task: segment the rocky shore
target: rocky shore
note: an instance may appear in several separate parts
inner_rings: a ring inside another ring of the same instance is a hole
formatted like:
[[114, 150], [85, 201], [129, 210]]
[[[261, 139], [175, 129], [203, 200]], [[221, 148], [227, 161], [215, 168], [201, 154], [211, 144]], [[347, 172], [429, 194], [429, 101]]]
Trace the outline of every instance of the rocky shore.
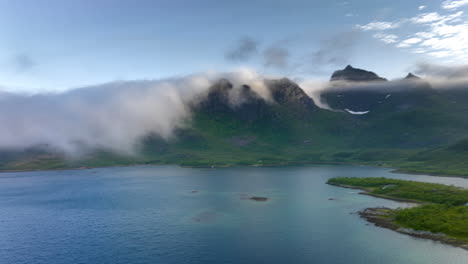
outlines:
[[400, 225], [394, 221], [395, 214], [393, 209], [388, 208], [384, 207], [378, 207], [376, 208], [367, 208], [363, 210], [358, 212], [360, 216], [370, 222], [379, 227], [390, 229], [399, 233], [409, 235], [415, 237], [426, 239], [430, 239], [436, 241], [458, 247], [468, 250], [468, 243], [462, 240], [446, 236], [445, 234], [441, 233], [433, 233], [428, 231], [424, 231], [416, 230], [409, 228], [405, 228]]

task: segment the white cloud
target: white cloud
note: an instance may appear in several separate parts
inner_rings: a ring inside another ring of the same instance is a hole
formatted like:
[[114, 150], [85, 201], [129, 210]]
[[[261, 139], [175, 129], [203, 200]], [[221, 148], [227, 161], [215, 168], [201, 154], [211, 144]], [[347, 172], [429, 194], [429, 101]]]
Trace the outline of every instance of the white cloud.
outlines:
[[385, 43], [389, 44], [397, 42], [398, 36], [392, 34], [377, 33], [373, 35], [373, 37], [378, 39]]
[[[393, 34], [387, 34], [377, 33], [372, 36], [386, 43], [394, 43], [397, 48], [413, 48], [409, 51], [413, 53], [426, 54], [433, 57], [448, 59], [456, 59], [461, 61], [468, 60], [468, 22], [466, 22], [463, 11], [459, 11], [443, 15], [437, 12], [423, 13], [410, 18], [403, 18], [399, 19], [394, 22], [372, 22], [366, 25], [357, 25], [362, 31], [377, 30], [389, 30]], [[446, 2], [447, 6], [460, 6], [461, 1], [451, 1], [450, 5]], [[398, 39], [401, 39], [403, 34], [407, 38], [402, 41], [398, 42]], [[394, 30], [396, 27], [398, 31]]]
[[410, 52], [418, 54], [426, 53], [426, 50], [419, 48], [418, 49], [414, 49]]
[[418, 32], [414, 34], [415, 37], [424, 39], [431, 38], [435, 36], [435, 34], [430, 32]]
[[364, 31], [368, 31], [375, 30], [377, 31], [386, 30], [398, 28], [400, 26], [400, 22], [391, 22], [377, 21], [373, 21], [375, 22], [371, 22], [365, 25], [357, 25], [357, 29], [358, 28]]
[[404, 40], [403, 43], [411, 44], [415, 44], [421, 42], [421, 39], [419, 38], [411, 38]]
[[453, 34], [449, 36], [445, 36], [440, 34], [438, 37], [431, 38], [426, 40], [421, 43], [421, 46], [425, 46], [435, 50], [444, 50], [451, 51], [451, 55], [457, 55], [464, 54], [468, 53], [468, 24], [466, 24], [463, 32], [458, 32], [457, 34]]
[[422, 5], [417, 8], [420, 10], [422, 10], [426, 8], [426, 6], [424, 5]]
[[465, 13], [462, 11], [460, 11], [456, 13], [450, 15], [444, 16], [439, 20], [441, 21], [436, 22], [436, 24], [447, 23], [461, 22], [460, 17]]
[[422, 41], [422, 39], [413, 37], [414, 38], [410, 38], [403, 41], [398, 44], [397, 43], [397, 47], [403, 48], [412, 46], [414, 44], [418, 43]]
[[442, 3], [442, 8], [447, 9], [456, 9], [460, 7], [468, 4], [468, 0], [447, 0]]
[[429, 23], [437, 21], [442, 19], [444, 17], [442, 16], [436, 12], [431, 12], [433, 13], [424, 13], [417, 16], [411, 19], [412, 22], [421, 24], [425, 23]]
[[430, 55], [437, 58], [443, 58], [451, 55], [451, 52], [449, 51], [435, 51], [437, 52], [433, 52], [427, 53]]
[[[206, 96], [208, 88], [222, 77], [230, 80], [234, 87], [233, 92], [239, 90], [242, 84], [248, 84], [261, 96], [268, 96], [269, 92], [263, 82], [263, 77], [253, 71], [243, 69], [230, 73], [215, 73], [211, 72], [183, 77], [158, 80], [125, 81], [110, 83], [77, 89], [58, 94], [40, 94], [32, 96], [5, 92], [0, 93], [0, 149], [21, 149], [42, 144], [72, 154], [96, 148], [131, 154], [135, 151], [139, 141], [144, 137], [151, 134], [155, 134], [167, 139], [172, 137], [176, 129], [186, 125], [191, 116], [191, 105]], [[236, 99], [234, 92], [230, 99]], [[238, 100], [230, 103], [242, 103]]]
[[400, 43], [396, 45], [396, 47], [401, 48], [406, 48], [412, 46], [410, 44], [404, 43]]

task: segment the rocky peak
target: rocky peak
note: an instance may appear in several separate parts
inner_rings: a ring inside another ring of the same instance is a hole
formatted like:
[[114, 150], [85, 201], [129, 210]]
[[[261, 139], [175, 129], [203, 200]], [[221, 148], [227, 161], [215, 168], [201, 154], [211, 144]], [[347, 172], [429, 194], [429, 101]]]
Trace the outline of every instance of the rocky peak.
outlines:
[[348, 81], [387, 81], [386, 79], [379, 76], [373, 72], [364, 70], [362, 69], [355, 68], [350, 65], [348, 65], [342, 70], [338, 70], [333, 73], [331, 77], [330, 81], [337, 81], [341, 80]]
[[[234, 87], [227, 79], [222, 79], [211, 86], [205, 98], [201, 101], [199, 106], [204, 110], [210, 112], [227, 112], [232, 113], [244, 120], [249, 120], [259, 118], [267, 114], [270, 103], [265, 100], [254, 90], [249, 86], [245, 84], [239, 87]], [[313, 101], [296, 83], [286, 78], [274, 80], [266, 80], [265, 84], [269, 91], [274, 102], [291, 109], [295, 109], [301, 111], [313, 111], [319, 109]]]
[[233, 88], [233, 86], [228, 80], [224, 79], [220, 79], [219, 81], [209, 88], [207, 96], [201, 103], [202, 108], [210, 109], [215, 111], [226, 110], [229, 106], [229, 100], [230, 92]]
[[409, 80], [409, 79], [413, 80], [417, 80], [421, 79], [421, 78], [417, 76], [410, 72], [411, 73], [408, 73], [406, 77], [403, 79]]
[[268, 80], [266, 83], [271, 93], [273, 100], [279, 104], [284, 105], [292, 105], [296, 104], [305, 107], [310, 110], [317, 108], [313, 101], [297, 84], [286, 78], [283, 78], [278, 80]]

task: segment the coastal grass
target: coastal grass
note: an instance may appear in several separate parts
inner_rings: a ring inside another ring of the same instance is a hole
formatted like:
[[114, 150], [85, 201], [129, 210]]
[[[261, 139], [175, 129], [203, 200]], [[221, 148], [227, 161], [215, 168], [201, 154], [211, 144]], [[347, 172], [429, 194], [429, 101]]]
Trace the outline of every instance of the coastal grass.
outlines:
[[403, 227], [410, 228], [421, 231], [429, 231], [433, 233], [442, 233], [448, 236], [466, 241], [468, 241], [468, 190], [462, 188], [440, 184], [401, 180], [380, 177], [360, 178], [343, 177], [329, 179], [327, 183], [334, 185], [346, 187], [360, 188], [364, 190], [369, 194], [385, 198], [394, 199], [405, 199], [420, 202], [422, 205], [410, 208], [392, 210], [393, 222]]
[[459, 205], [465, 205], [468, 201], [468, 190], [457, 187], [440, 184], [401, 180], [381, 177], [358, 178], [348, 177], [344, 177], [342, 178], [333, 178], [328, 181], [329, 184], [350, 186], [355, 187], [359, 187], [364, 189], [371, 194], [418, 201], [421, 202], [441, 204], [454, 206]]

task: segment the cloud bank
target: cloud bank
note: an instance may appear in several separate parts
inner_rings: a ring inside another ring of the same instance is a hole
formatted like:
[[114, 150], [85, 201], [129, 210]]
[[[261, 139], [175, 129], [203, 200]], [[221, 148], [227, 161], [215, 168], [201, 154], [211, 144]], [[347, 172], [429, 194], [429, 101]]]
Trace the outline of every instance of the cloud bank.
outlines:
[[[263, 80], [277, 77], [271, 76], [263, 76], [247, 68], [227, 73], [209, 72], [182, 77], [157, 80], [119, 81], [81, 88], [61, 93], [28, 95], [0, 91], [0, 150], [19, 150], [39, 145], [46, 145], [51, 149], [71, 155], [78, 155], [94, 149], [102, 149], [125, 154], [136, 154], [142, 138], [150, 134], [158, 135], [164, 139], [171, 139], [176, 129], [190, 125], [191, 112], [194, 106], [205, 98], [210, 87], [223, 78], [230, 81], [234, 88], [233, 96], [239, 93], [234, 92], [246, 83], [267, 102], [272, 102], [271, 95]], [[346, 90], [352, 89], [361, 90], [372, 89], [384, 92], [401, 90], [405, 85], [398, 81], [373, 83], [339, 82], [330, 83], [325, 81], [303, 80], [298, 83], [320, 108], [332, 110], [321, 97], [323, 91]], [[464, 65], [455, 67], [426, 64], [419, 64], [416, 68], [416, 73], [425, 75], [433, 88], [468, 88], [468, 66]], [[242, 100], [232, 99], [233, 104], [241, 104]]]
[[71, 155], [84, 153], [88, 150], [98, 148], [128, 154], [135, 153], [140, 140], [149, 134], [155, 134], [165, 139], [170, 139], [173, 135], [174, 130], [186, 126], [191, 117], [191, 105], [195, 104], [205, 96], [210, 86], [221, 78], [225, 78], [231, 81], [235, 88], [243, 84], [248, 84], [261, 96], [269, 101], [269, 93], [263, 84], [263, 80], [258, 74], [250, 70], [242, 69], [231, 73], [218, 73], [212, 72], [177, 78], [158, 80], [128, 81], [115, 82], [77, 89], [62, 93], [29, 95], [0, 92], [0, 150], [17, 149], [22, 149], [38, 145], [45, 145], [56, 151], [61, 151]]

